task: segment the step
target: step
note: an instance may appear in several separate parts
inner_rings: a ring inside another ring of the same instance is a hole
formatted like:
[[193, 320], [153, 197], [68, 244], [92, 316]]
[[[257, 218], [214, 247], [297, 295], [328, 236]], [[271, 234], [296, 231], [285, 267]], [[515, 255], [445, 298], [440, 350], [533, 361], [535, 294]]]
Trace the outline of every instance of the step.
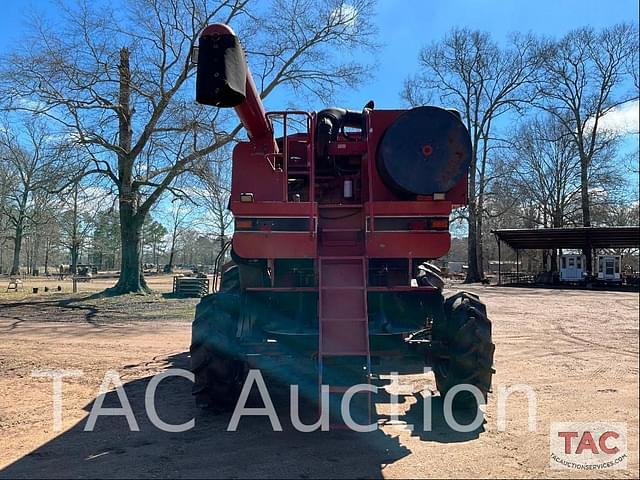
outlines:
[[320, 322], [366, 322], [367, 320], [366, 318], [360, 317], [341, 318], [331, 317], [323, 317]]
[[321, 321], [321, 332], [320, 351], [322, 355], [339, 355], [345, 351], [347, 356], [368, 355], [368, 329], [367, 322], [336, 321], [324, 322]]
[[359, 245], [360, 242], [356, 241], [358, 240], [341, 239], [337, 239], [333, 240], [325, 240], [323, 241], [321, 246], [323, 247], [344, 246], [350, 246], [354, 247]]
[[363, 245], [343, 246], [328, 246], [319, 246], [319, 251], [321, 255], [334, 257], [341, 258], [352, 256], [361, 256], [365, 250]]
[[339, 257], [329, 260], [321, 260], [319, 269], [320, 273], [320, 281], [319, 288], [324, 289], [339, 287], [359, 287], [363, 290], [365, 286], [364, 281], [362, 258], [352, 259], [345, 257]]
[[362, 285], [356, 285], [348, 286], [350, 285], [332, 286], [328, 286], [324, 285], [319, 287], [319, 289], [324, 291], [331, 290], [363, 290], [367, 288]]
[[330, 292], [321, 291], [320, 297], [321, 315], [321, 319], [326, 318], [340, 318], [344, 319], [355, 318], [363, 318], [367, 315], [365, 300], [364, 288], [360, 289], [351, 289], [337, 290]]
[[364, 257], [362, 255], [338, 256], [326, 255], [322, 255], [318, 257], [321, 262], [331, 261], [342, 260], [357, 260], [364, 261]]
[[326, 209], [347, 208], [355, 209], [356, 208], [362, 208], [364, 204], [357, 204], [353, 203], [355, 204], [318, 204], [318, 208]]
[[324, 351], [320, 352], [320, 355], [325, 357], [344, 356], [365, 356], [369, 355], [369, 352], [364, 350], [355, 350], [351, 351], [343, 350], [338, 350], [336, 351]]

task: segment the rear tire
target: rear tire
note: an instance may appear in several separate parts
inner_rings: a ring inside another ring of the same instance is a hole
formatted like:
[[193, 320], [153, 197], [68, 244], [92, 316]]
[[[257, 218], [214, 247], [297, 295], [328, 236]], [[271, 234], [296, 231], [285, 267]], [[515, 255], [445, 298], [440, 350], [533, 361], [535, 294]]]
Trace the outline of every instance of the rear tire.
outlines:
[[456, 394], [453, 401], [454, 408], [467, 409], [477, 409], [479, 403], [486, 403], [491, 387], [491, 380], [494, 372], [493, 365], [494, 347], [491, 334], [491, 323], [487, 316], [485, 305], [475, 295], [465, 292], [459, 292], [445, 299], [444, 304], [444, 316], [434, 320], [432, 334], [432, 349], [433, 367], [437, 387], [443, 397], [456, 385], [466, 384], [474, 386], [480, 391], [483, 401], [479, 402], [471, 392], [464, 390]]
[[444, 289], [445, 284], [441, 271], [437, 266], [427, 262], [424, 262], [417, 267], [416, 280], [419, 286], [431, 286], [441, 291]]
[[195, 318], [192, 327], [192, 343], [190, 348], [191, 360], [191, 369], [195, 377], [193, 391], [196, 401], [196, 405], [202, 408], [210, 408], [222, 411], [232, 409], [238, 398], [246, 375], [247, 367], [242, 357], [236, 337], [239, 317], [240, 287], [237, 266], [233, 265], [223, 273], [220, 286], [220, 291], [202, 298], [201, 302], [197, 305]]

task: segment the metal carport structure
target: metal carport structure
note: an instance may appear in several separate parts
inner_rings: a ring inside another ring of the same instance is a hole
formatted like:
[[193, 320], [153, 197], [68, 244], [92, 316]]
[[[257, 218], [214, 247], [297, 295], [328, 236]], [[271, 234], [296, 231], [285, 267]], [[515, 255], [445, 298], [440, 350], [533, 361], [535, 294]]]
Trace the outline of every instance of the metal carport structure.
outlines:
[[548, 249], [587, 249], [592, 250], [600, 248], [640, 248], [640, 226], [614, 226], [610, 227], [583, 227], [561, 228], [521, 229], [500, 229], [491, 231], [496, 237], [498, 244], [498, 284], [501, 284], [501, 246], [503, 242], [515, 250], [517, 275], [519, 276], [519, 251], [525, 249], [537, 250]]

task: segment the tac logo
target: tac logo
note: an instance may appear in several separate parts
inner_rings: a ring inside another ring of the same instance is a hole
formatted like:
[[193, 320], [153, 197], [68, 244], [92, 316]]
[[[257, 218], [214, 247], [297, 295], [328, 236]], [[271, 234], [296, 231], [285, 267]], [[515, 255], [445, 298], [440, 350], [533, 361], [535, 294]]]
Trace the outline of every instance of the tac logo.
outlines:
[[626, 424], [619, 422], [560, 422], [550, 424], [550, 467], [556, 469], [594, 470], [627, 469], [627, 447]]

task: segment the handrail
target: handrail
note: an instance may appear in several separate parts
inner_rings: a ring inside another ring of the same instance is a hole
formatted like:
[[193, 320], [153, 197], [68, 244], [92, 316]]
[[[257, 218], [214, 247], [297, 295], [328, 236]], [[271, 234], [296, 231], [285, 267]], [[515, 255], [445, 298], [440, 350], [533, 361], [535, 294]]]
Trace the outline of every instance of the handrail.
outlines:
[[[272, 117], [282, 117], [283, 125], [283, 145], [282, 152], [265, 154], [265, 157], [274, 170], [277, 170], [275, 158], [282, 158], [282, 170], [284, 178], [283, 187], [283, 195], [286, 203], [289, 201], [288, 194], [288, 170], [289, 150], [288, 139], [289, 135], [288, 128], [288, 117], [297, 115], [306, 117], [307, 143], [307, 155], [309, 167], [309, 202], [315, 206], [315, 183], [314, 160], [314, 140], [313, 136], [314, 126], [314, 115], [309, 112], [297, 110], [285, 110], [283, 111], [271, 111], [266, 113], [267, 120], [273, 125]], [[317, 221], [314, 208], [312, 209], [310, 227], [310, 232], [313, 236], [317, 234]]]

